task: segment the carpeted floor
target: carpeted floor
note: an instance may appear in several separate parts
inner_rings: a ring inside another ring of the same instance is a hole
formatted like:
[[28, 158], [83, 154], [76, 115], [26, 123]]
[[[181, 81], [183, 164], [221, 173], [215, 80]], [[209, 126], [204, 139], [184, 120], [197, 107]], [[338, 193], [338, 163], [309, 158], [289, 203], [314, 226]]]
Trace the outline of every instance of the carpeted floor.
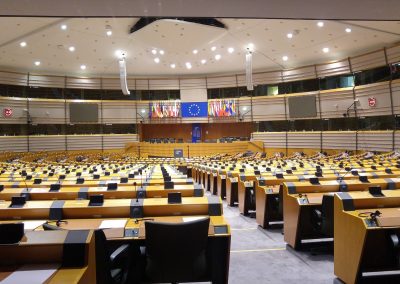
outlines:
[[309, 251], [295, 251], [286, 245], [283, 239], [282, 229], [265, 230], [257, 225], [255, 218], [246, 217], [240, 214], [237, 207], [228, 207], [224, 201], [224, 215], [231, 227], [232, 233], [230, 264], [229, 283], [247, 284], [260, 283], [288, 284], [295, 283], [312, 283], [319, 284], [336, 282], [333, 272], [333, 254], [319, 252], [316, 256]]

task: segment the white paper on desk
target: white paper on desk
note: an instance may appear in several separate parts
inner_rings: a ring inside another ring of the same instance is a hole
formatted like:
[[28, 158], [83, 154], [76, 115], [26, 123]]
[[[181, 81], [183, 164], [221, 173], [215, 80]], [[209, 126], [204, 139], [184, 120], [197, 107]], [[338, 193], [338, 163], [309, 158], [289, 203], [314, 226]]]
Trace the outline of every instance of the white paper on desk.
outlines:
[[33, 230], [42, 225], [46, 222], [44, 221], [23, 221], [24, 225], [24, 231], [26, 231]]
[[118, 219], [116, 220], [103, 220], [99, 228], [100, 229], [120, 228], [124, 228], [126, 224], [127, 220], [125, 219]]
[[54, 263], [52, 264], [34, 264], [24, 265], [19, 268], [1, 282], [3, 284], [27, 283], [34, 284], [40, 284], [45, 282], [57, 271], [61, 264]]
[[193, 217], [185, 217], [181, 218], [183, 219], [183, 222], [187, 222], [200, 220], [206, 218], [202, 216], [195, 216]]

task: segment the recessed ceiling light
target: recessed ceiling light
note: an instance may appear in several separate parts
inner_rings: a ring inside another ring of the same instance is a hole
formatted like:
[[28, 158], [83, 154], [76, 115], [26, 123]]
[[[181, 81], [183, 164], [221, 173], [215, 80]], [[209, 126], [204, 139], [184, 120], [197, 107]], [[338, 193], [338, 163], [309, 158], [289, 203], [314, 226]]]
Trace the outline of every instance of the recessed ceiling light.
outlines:
[[33, 63], [37, 66], [38, 66], [42, 63], [40, 61], [36, 61]]
[[211, 51], [215, 51], [216, 50], [216, 46], [212, 46], [211, 49]]
[[233, 47], [229, 47], [228, 50], [229, 53], [233, 53], [234, 52], [234, 48]]
[[112, 31], [111, 30], [107, 30], [106, 33], [107, 36], [112, 36]]
[[201, 64], [205, 64], [207, 62], [206, 59], [202, 59], [201, 62]]
[[157, 50], [156, 49], [152, 49], [152, 51], [151, 51], [153, 55], [156, 55], [157, 54]]
[[221, 58], [221, 56], [222, 55], [219, 54], [215, 55], [215, 59], [218, 60], [222, 59]]
[[351, 31], [351, 28], [347, 28], [344, 30], [348, 33], [351, 33], [352, 29]]
[[160, 60], [157, 56], [155, 59], [154, 57], [154, 62], [157, 63], [161, 62], [160, 61]]
[[176, 68], [176, 64], [172, 63], [174, 64], [170, 64], [170, 66], [172, 69]]
[[86, 65], [81, 65], [80, 68], [81, 70], [85, 70], [86, 69]]
[[62, 30], [67, 30], [67, 25], [66, 24], [62, 24], [61, 27]]
[[325, 53], [328, 53], [329, 52], [329, 48], [327, 47], [325, 47], [321, 50]]
[[197, 54], [198, 52], [197, 48], [196, 50], [195, 48], [192, 52], [193, 54]]
[[293, 34], [292, 33], [288, 33], [287, 36], [287, 38], [291, 39], [292, 37], [293, 39]]
[[253, 50], [254, 52], [254, 44], [253, 43], [249, 43], [247, 46], [247, 49], [252, 52]]
[[115, 54], [118, 59], [122, 59], [125, 58], [126, 54], [126, 52], [122, 50], [117, 50], [116, 49]]
[[74, 52], [75, 51], [75, 47], [73, 46], [71, 46], [68, 48], [70, 52]]
[[191, 63], [190, 62], [186, 62], [185, 64], [187, 69], [191, 69], [192, 67]]
[[23, 47], [24, 47], [28, 44], [24, 41], [22, 42], [20, 42], [20, 46]]
[[159, 53], [162, 55], [164, 55], [164, 50], [160, 50]]
[[321, 21], [317, 23], [318, 28], [319, 27], [323, 27], [324, 26], [324, 22]]
[[283, 56], [282, 59], [283, 61], [287, 61], [288, 60], [288, 56]]

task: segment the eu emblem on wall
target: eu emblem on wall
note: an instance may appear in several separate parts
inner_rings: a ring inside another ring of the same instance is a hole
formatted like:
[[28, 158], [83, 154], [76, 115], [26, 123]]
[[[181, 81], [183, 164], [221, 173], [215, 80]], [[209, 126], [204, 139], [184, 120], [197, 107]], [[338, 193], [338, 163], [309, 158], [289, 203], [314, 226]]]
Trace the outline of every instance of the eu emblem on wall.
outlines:
[[7, 118], [12, 117], [13, 113], [13, 112], [12, 108], [4, 108], [3, 111], [3, 117]]

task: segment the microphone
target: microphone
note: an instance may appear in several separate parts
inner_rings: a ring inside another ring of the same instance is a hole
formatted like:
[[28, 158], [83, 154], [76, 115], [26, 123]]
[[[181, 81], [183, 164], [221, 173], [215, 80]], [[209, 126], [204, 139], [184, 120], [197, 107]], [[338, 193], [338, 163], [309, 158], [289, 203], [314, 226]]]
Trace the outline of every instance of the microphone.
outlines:
[[344, 175], [338, 177], [339, 182], [342, 182], [344, 178], [348, 173], [352, 171], [352, 168], [351, 168], [347, 171], [346, 172]]

